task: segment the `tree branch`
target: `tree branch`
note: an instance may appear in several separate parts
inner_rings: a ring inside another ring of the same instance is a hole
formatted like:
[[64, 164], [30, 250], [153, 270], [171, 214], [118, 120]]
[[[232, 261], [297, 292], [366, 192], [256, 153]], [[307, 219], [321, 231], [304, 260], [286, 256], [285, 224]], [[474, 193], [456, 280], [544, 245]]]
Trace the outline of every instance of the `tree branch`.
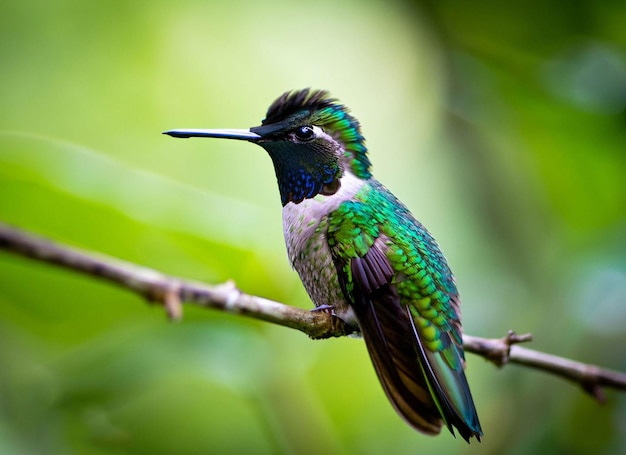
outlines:
[[[150, 301], [162, 304], [171, 320], [179, 320], [182, 316], [182, 302], [242, 315], [299, 330], [314, 339], [345, 336], [354, 330], [337, 318], [323, 311], [309, 311], [243, 293], [232, 282], [211, 286], [166, 275], [157, 271], [101, 254], [61, 245], [0, 223], [0, 248], [30, 258], [64, 267], [82, 273], [106, 280], [143, 296]], [[551, 373], [579, 384], [584, 390], [600, 402], [604, 401], [603, 387], [626, 391], [626, 374], [521, 347], [515, 344], [532, 340], [531, 334], [517, 335], [511, 331], [502, 339], [490, 339], [463, 335], [465, 350], [483, 357], [500, 367], [508, 363], [518, 364]]]

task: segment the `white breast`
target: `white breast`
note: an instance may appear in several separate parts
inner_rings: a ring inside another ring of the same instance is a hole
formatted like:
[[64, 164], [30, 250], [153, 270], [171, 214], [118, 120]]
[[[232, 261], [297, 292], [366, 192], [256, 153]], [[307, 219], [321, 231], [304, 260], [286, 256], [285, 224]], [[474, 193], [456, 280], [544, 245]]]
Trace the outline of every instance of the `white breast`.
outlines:
[[298, 204], [290, 202], [283, 207], [283, 228], [290, 261], [295, 268], [294, 258], [302, 253], [316, 231], [322, 219], [338, 208], [341, 203], [354, 197], [361, 188], [365, 182], [348, 172], [342, 177], [340, 189], [334, 194], [330, 196], [318, 195], [310, 199], [306, 199]]
[[326, 237], [328, 217], [342, 202], [353, 198], [366, 182], [347, 173], [342, 179], [339, 191], [333, 195], [327, 196], [318, 195], [314, 198], [305, 200], [298, 204], [288, 203], [283, 209], [283, 219], [285, 239], [290, 262], [293, 268], [297, 271], [306, 290], [316, 306], [329, 305], [333, 307], [336, 315], [342, 318], [345, 322], [357, 326], [356, 321], [345, 299], [341, 290]]

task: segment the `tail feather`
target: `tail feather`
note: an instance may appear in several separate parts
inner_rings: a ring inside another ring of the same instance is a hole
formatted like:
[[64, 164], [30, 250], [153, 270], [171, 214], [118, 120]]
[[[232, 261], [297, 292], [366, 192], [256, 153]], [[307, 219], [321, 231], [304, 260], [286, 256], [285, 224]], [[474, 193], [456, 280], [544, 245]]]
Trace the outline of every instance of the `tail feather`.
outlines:
[[461, 355], [454, 343], [450, 342], [448, 354], [452, 353], [456, 358], [457, 369], [452, 368], [441, 352], [432, 352], [423, 346], [409, 310], [400, 305], [393, 286], [386, 285], [371, 293], [368, 300], [353, 305], [369, 353], [380, 381], [389, 399], [398, 413], [412, 426], [419, 431], [429, 434], [438, 434], [444, 423], [454, 435], [454, 426], [467, 442], [474, 435], [479, 441], [482, 433], [468, 385], [463, 371]]
[[[408, 307], [406, 311], [413, 329], [414, 337], [417, 343], [421, 366], [435, 402], [452, 434], [454, 434], [454, 426], [467, 442], [473, 436], [480, 440], [482, 432], [469, 387], [463, 368], [461, 354], [455, 344], [449, 340], [449, 334], [442, 334], [448, 341], [445, 351], [434, 352], [424, 348]], [[449, 362], [448, 357], [453, 357], [455, 361]]]
[[467, 442], [473, 436], [480, 440], [482, 433], [467, 381], [463, 369], [463, 358], [458, 311], [458, 300], [454, 295], [449, 303], [457, 316], [450, 314], [448, 327], [441, 326], [438, 334], [440, 343], [435, 346], [436, 350], [430, 349], [416, 324], [410, 305], [403, 302], [397, 291], [395, 274], [384, 251], [384, 241], [382, 237], [377, 240], [382, 244], [371, 247], [363, 257], [352, 258], [348, 264], [340, 260], [335, 261], [340, 285], [357, 318], [372, 361], [385, 393], [396, 410], [413, 428], [428, 434], [438, 434], [445, 423], [453, 435], [455, 427]]

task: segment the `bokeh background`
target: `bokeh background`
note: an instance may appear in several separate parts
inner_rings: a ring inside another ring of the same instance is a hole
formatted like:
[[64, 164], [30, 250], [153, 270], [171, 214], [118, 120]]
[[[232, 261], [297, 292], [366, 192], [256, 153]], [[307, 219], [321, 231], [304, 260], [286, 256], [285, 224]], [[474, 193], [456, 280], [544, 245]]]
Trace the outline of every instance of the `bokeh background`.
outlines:
[[[307, 308], [312, 305], [287, 261], [283, 244], [279, 196], [270, 159], [254, 145], [214, 140], [173, 140], [160, 132], [177, 127], [247, 127], [259, 124], [268, 105], [285, 90], [305, 87], [326, 88], [352, 108], [367, 138], [375, 173], [437, 237], [456, 275], [463, 301], [465, 331], [476, 336], [501, 337], [510, 329], [534, 334], [533, 348], [626, 372], [626, 10], [622, 1], [533, 0], [524, 2], [380, 1], [141, 1], [3, 0], [0, 9], [0, 221], [73, 245], [99, 251], [179, 276], [217, 284], [231, 278], [246, 292]], [[500, 371], [477, 356], [468, 355], [468, 373], [485, 434], [483, 443], [468, 445], [445, 432], [437, 438], [417, 434], [399, 419], [383, 395], [360, 339], [310, 340], [298, 332], [217, 312], [188, 308], [181, 324], [168, 323], [162, 310], [106, 283], [0, 252], [0, 454], [392, 453], [525, 454], [536, 453], [626, 454], [626, 396], [610, 390], [602, 406], [562, 379], [511, 365]]]

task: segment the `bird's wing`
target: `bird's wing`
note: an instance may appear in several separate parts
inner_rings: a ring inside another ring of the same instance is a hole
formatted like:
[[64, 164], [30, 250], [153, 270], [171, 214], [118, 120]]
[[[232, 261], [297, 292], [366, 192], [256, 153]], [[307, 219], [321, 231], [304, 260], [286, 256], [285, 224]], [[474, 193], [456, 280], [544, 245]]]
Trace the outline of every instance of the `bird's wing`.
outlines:
[[[438, 259], [441, 254], [431, 237], [426, 232], [426, 241], [416, 239], [411, 232], [413, 228], [424, 229], [406, 212], [401, 215], [416, 226], [408, 226], [406, 235], [396, 236], [386, 223], [371, 224], [376, 214], [363, 212], [371, 209], [370, 205], [352, 201], [343, 204], [331, 218], [328, 239], [342, 291], [356, 315], [371, 358], [382, 386], [397, 411], [411, 425], [424, 433], [437, 434], [445, 421], [451, 432], [455, 426], [465, 440], [482, 434], [463, 368], [463, 354], [458, 309], [458, 299], [453, 283], [435, 279], [438, 271], [432, 267], [447, 267], [444, 259], [443, 266], [430, 264], [424, 257], [430, 255]], [[452, 283], [452, 293], [444, 293], [441, 288]], [[425, 248], [437, 251], [418, 251]]]

